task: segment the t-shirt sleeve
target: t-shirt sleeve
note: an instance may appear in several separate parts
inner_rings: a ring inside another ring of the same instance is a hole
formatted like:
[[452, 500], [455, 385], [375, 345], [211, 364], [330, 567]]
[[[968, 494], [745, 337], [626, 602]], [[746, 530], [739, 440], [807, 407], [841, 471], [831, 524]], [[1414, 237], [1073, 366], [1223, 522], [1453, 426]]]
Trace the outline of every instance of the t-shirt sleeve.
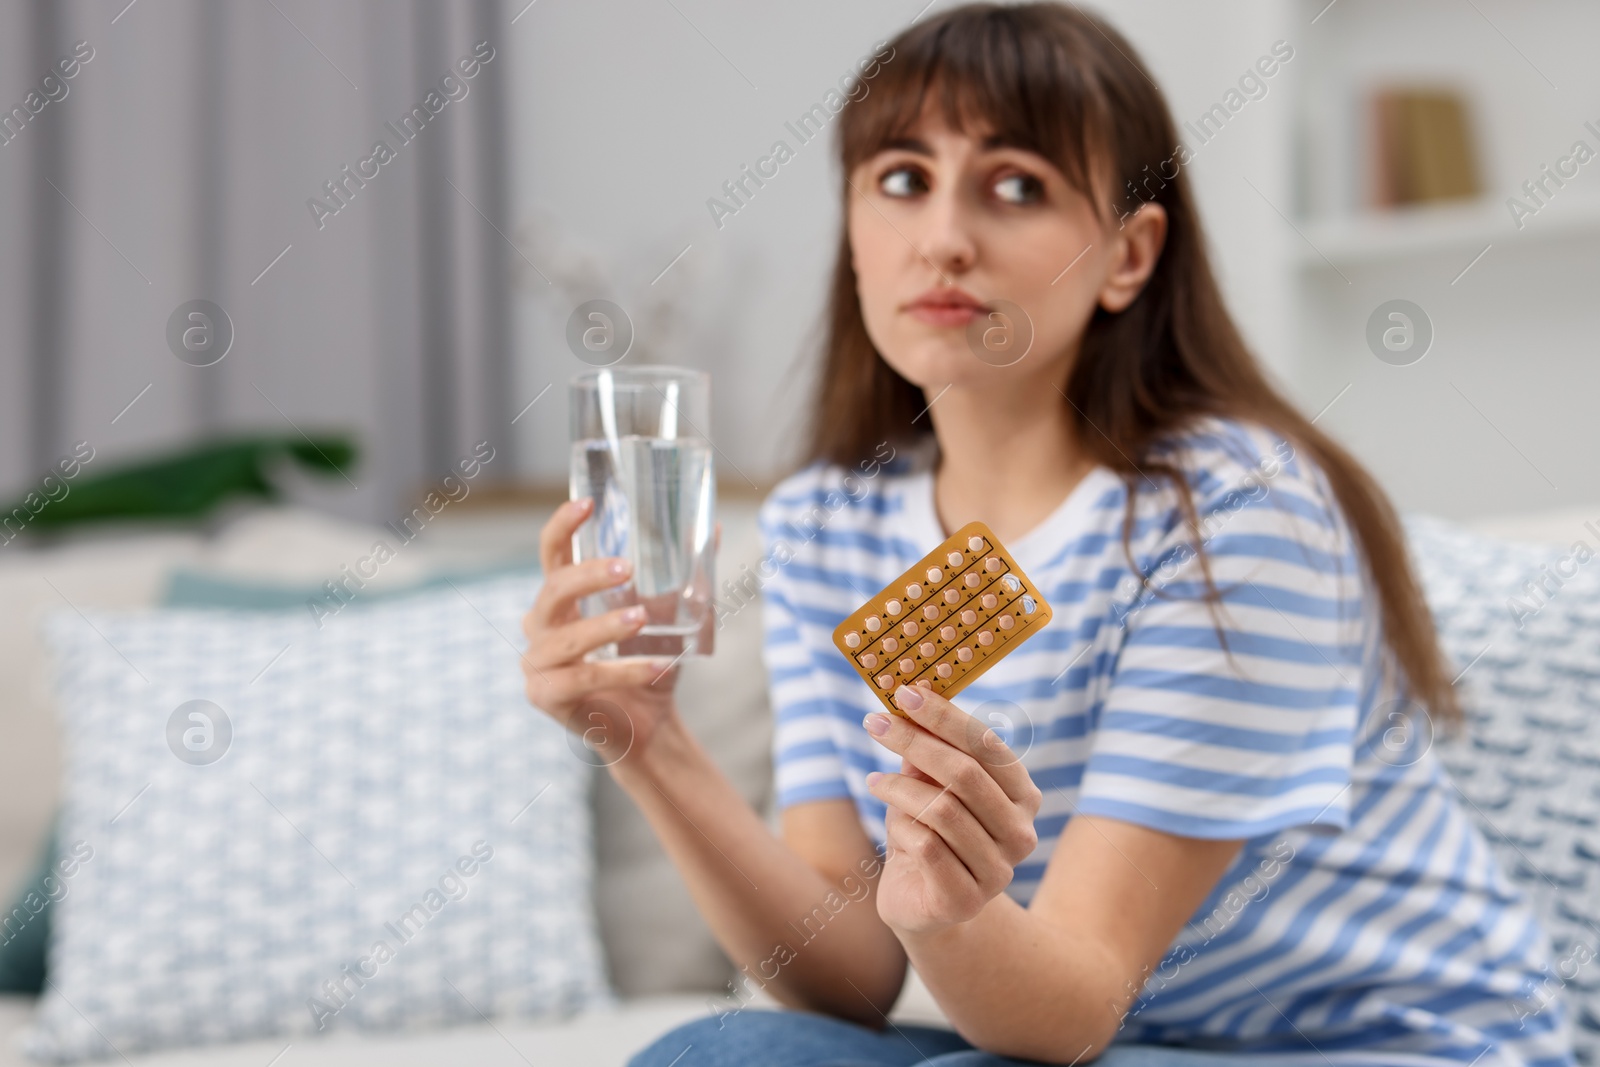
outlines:
[[796, 590], [791, 580], [792, 560], [787, 559], [784, 511], [773, 497], [762, 505], [758, 516], [763, 552], [760, 568], [764, 636], [763, 657], [769, 678], [770, 700], [774, 716], [773, 744], [775, 809], [781, 810], [799, 802], [851, 796], [846, 779], [846, 762], [836, 738], [835, 723], [850, 711], [828, 695], [831, 687], [816, 661], [816, 651], [807, 645], [801, 620], [806, 610], [796, 603]]
[[1352, 757], [1361, 688], [1363, 653], [1363, 580], [1351, 538], [1321, 479], [1293, 460], [1271, 478], [1247, 472], [1195, 495], [1202, 543], [1220, 601], [1214, 614], [1189, 525], [1176, 520], [1141, 567], [1149, 587], [1117, 598], [1111, 625], [1123, 629], [1080, 790], [1078, 810], [1193, 838], [1246, 839], [1305, 824], [1340, 829], [1348, 826]]

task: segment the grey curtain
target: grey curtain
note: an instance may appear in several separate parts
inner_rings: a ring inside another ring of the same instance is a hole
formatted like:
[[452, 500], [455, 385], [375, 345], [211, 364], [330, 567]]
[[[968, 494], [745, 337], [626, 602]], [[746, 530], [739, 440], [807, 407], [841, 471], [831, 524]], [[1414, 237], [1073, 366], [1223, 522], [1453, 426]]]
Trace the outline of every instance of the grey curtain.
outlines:
[[[13, 0], [0, 6], [0, 457], [0, 493], [24, 488], [81, 440], [109, 458], [230, 431], [353, 431], [363, 448], [364, 465], [330, 497], [332, 507], [369, 518], [384, 519], [487, 438], [497, 446], [489, 478], [512, 475], [507, 240], [505, 11], [490, 0]], [[195, 351], [168, 342], [171, 322], [197, 325]], [[222, 308], [227, 321], [191, 318], [182, 309], [200, 299]], [[213, 359], [231, 321], [232, 345], [217, 363]]]

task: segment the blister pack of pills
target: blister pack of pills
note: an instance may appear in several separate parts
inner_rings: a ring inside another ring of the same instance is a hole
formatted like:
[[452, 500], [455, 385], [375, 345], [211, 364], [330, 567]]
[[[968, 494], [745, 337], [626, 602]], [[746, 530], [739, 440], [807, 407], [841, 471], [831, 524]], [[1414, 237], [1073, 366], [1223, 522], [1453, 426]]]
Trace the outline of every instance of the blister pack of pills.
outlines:
[[835, 644], [891, 713], [904, 715], [892, 702], [892, 692], [901, 685], [920, 684], [950, 698], [1049, 622], [1052, 609], [984, 523], [968, 523], [847, 618], [833, 631]]

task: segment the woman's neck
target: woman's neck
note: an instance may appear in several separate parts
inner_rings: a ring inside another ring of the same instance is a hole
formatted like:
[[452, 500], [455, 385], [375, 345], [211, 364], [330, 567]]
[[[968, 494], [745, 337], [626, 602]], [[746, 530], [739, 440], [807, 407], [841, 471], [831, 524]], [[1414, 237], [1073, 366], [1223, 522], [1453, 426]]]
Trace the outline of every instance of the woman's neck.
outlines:
[[973, 519], [985, 522], [1002, 542], [1015, 541], [1033, 530], [1058, 507], [1094, 465], [1076, 439], [1066, 400], [1053, 388], [1023, 392], [987, 393], [952, 387], [930, 409], [939, 446], [939, 460], [934, 475], [934, 507], [946, 535]]

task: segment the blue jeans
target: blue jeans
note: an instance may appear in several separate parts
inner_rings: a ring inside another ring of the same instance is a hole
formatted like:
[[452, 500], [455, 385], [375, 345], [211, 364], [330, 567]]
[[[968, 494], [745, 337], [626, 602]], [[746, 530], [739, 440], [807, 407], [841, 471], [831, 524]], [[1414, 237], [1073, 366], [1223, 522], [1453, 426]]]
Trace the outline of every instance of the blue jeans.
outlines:
[[[670, 1031], [630, 1059], [627, 1067], [1035, 1067], [1040, 1061], [1009, 1058], [977, 1050], [954, 1031], [918, 1025], [896, 1024], [880, 1031], [819, 1014], [786, 1010], [746, 1009], [722, 1018], [712, 1014]], [[1275, 1058], [1152, 1046], [1115, 1045], [1093, 1061], [1096, 1067], [1223, 1067], [1245, 1061], [1258, 1067], [1270, 1067]], [[1303, 1057], [1284, 1062], [1306, 1063]]]

